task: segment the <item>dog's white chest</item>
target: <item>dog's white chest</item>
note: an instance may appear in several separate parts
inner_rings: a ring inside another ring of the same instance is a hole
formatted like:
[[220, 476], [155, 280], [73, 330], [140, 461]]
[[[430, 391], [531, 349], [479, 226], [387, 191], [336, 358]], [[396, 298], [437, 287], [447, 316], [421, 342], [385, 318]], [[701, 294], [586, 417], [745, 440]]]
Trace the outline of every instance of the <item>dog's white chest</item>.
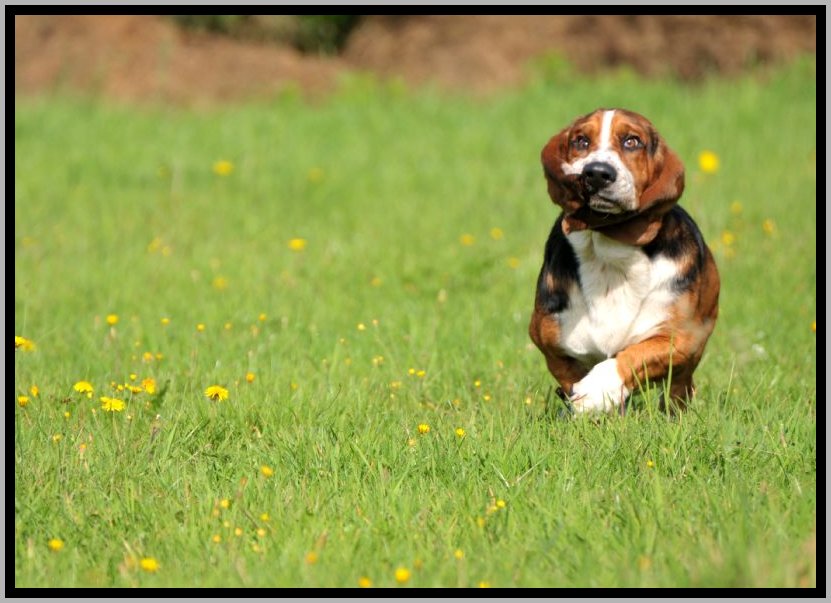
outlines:
[[668, 317], [669, 308], [675, 297], [671, 287], [672, 280], [679, 270], [673, 261], [660, 256], [650, 259], [640, 248], [620, 243], [599, 233], [587, 230], [569, 233], [568, 238], [575, 251], [579, 262], [580, 284], [575, 284], [569, 293], [569, 306], [559, 314], [561, 344], [569, 354], [589, 365], [614, 356], [621, 350], [656, 333]]

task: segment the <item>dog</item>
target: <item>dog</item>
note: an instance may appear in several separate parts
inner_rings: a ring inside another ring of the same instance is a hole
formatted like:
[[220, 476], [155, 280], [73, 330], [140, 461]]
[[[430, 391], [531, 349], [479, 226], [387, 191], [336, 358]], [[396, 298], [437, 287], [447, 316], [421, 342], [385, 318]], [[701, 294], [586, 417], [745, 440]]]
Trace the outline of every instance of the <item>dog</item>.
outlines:
[[684, 166], [647, 118], [624, 109], [600, 109], [579, 118], [549, 140], [540, 154], [550, 199], [562, 209], [547, 239], [529, 329], [530, 338], [544, 355], [549, 370], [560, 385], [557, 392], [574, 413], [623, 411], [629, 395], [648, 381], [667, 383], [670, 401], [661, 396], [661, 409], [683, 410], [695, 393], [693, 375], [716, 323], [720, 285], [719, 271], [696, 223], [677, 203], [684, 189]]

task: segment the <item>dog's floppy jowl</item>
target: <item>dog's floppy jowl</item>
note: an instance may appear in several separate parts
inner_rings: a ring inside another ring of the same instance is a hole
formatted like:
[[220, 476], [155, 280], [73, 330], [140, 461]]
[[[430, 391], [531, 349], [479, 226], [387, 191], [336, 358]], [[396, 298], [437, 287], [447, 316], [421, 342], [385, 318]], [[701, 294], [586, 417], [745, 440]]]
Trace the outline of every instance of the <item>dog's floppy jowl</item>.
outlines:
[[682, 407], [694, 392], [692, 376], [716, 321], [720, 280], [714, 260], [692, 218], [676, 204], [684, 189], [684, 165], [646, 118], [622, 109], [600, 109], [580, 118], [552, 138], [542, 150], [542, 162], [551, 200], [562, 208], [546, 244], [529, 334], [546, 358], [548, 367], [575, 411], [609, 410], [621, 405], [640, 383], [671, 378], [669, 391], [675, 405]]

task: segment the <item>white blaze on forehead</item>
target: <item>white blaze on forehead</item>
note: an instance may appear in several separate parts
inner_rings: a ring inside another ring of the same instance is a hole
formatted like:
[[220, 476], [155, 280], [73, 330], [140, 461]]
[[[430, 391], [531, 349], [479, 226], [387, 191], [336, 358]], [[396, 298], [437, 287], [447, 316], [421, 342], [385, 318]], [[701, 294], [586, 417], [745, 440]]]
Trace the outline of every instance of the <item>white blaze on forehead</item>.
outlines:
[[611, 141], [612, 123], [615, 112], [614, 110], [609, 110], [604, 112], [602, 121], [600, 137], [599, 138], [599, 146], [598, 151], [603, 151], [609, 149], [611, 146]]

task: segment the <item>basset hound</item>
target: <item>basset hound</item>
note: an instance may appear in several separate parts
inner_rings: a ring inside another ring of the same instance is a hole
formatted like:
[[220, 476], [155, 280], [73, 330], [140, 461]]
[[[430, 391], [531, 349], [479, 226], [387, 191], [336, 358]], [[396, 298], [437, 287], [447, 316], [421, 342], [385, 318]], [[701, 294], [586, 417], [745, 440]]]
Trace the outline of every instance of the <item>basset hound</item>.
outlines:
[[662, 407], [683, 409], [694, 393], [693, 375], [717, 319], [720, 279], [714, 259], [693, 219], [676, 203], [684, 190], [684, 165], [648, 120], [635, 112], [619, 109], [600, 109], [581, 117], [550, 139], [540, 154], [550, 198], [562, 209], [547, 239], [529, 331], [530, 337], [546, 358], [548, 368], [560, 385], [558, 393], [576, 413], [622, 409], [629, 395], [647, 382], [667, 382], [670, 400], [662, 399]]

